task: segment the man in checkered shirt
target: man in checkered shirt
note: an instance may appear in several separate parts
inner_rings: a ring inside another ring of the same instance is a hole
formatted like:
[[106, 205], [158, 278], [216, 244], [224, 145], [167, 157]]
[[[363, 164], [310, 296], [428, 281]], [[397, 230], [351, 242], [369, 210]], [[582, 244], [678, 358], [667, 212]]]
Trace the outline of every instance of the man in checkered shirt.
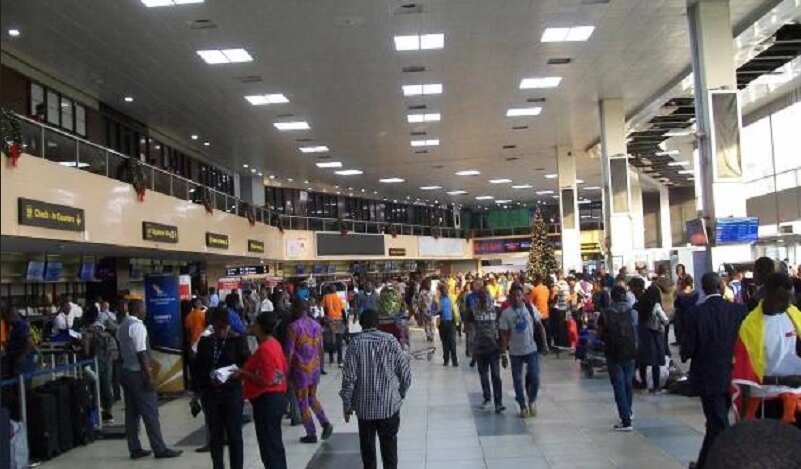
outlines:
[[397, 435], [400, 421], [399, 414], [402, 402], [411, 384], [411, 371], [408, 358], [403, 352], [401, 345], [393, 335], [377, 330], [378, 320], [378, 311], [368, 310], [363, 312], [360, 321], [364, 332], [353, 337], [346, 353], [344, 364], [342, 387], [340, 393], [343, 403], [345, 422], [349, 421], [351, 414], [355, 411], [358, 421], [361, 455], [365, 469], [376, 469], [375, 437], [378, 435], [384, 469], [396, 469], [398, 460], [397, 453]]

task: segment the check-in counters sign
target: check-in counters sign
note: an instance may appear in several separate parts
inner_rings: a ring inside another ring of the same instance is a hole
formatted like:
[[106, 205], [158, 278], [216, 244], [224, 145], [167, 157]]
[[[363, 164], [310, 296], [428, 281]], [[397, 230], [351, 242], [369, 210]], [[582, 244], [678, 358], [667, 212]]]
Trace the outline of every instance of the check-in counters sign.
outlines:
[[84, 231], [85, 221], [84, 213], [83, 209], [77, 208], [24, 198], [18, 198], [18, 204], [19, 218], [18, 220], [20, 225], [25, 225], [59, 230], [80, 232]]
[[149, 241], [169, 243], [178, 243], [178, 230], [176, 226], [166, 225], [158, 223], [144, 221], [142, 227], [144, 240]]
[[222, 249], [229, 249], [229, 239], [228, 235], [206, 232], [206, 246], [211, 248]]

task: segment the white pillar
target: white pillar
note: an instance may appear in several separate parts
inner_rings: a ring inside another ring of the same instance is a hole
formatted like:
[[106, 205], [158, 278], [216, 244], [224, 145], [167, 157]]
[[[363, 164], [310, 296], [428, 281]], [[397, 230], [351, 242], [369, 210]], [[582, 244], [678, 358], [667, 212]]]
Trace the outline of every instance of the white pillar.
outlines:
[[556, 150], [560, 209], [560, 215], [562, 246], [561, 250], [562, 256], [562, 267], [565, 272], [572, 270], [579, 272], [583, 270], [580, 239], [580, 227], [576, 185], [576, 160], [575, 153], [569, 146], [558, 146]]
[[[694, 83], [696, 122], [699, 133], [699, 166], [695, 169], [702, 188], [702, 214], [714, 236], [716, 218], [747, 215], [743, 189], [739, 134], [741, 118], [737, 94], [734, 47], [729, 0], [695, 0], [688, 3], [688, 14]], [[750, 260], [750, 247], [746, 244], [709, 249], [707, 257], [707, 270], [716, 270], [722, 261], [733, 262]]]
[[629, 174], [631, 198], [631, 215], [633, 235], [632, 241], [634, 249], [645, 250], [645, 236], [644, 213], [642, 194], [642, 184], [640, 178], [640, 172], [635, 166], [629, 166]]
[[607, 265], [613, 273], [624, 265], [632, 266], [633, 261], [633, 229], [631, 217], [631, 200], [628, 164], [625, 136], [625, 114], [622, 98], [609, 98], [600, 100], [603, 187], [605, 240], [607, 255]]
[[660, 244], [662, 249], [670, 249], [673, 247], [672, 242], [672, 229], [670, 213], [669, 196], [669, 187], [663, 184], [659, 184], [659, 208]]

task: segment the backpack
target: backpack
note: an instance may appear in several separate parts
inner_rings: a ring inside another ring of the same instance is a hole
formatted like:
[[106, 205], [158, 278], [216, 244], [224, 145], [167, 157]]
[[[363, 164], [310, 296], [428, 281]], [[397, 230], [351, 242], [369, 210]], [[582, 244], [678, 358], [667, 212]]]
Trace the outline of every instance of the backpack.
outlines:
[[97, 327], [91, 327], [92, 340], [91, 347], [98, 359], [105, 360], [115, 360], [119, 358], [119, 348], [116, 340], [113, 335], [103, 328]]
[[616, 361], [623, 361], [635, 359], [637, 350], [636, 333], [631, 315], [631, 310], [627, 310], [622, 312], [614, 308], [610, 308], [604, 311], [604, 341], [606, 349], [606, 355]]

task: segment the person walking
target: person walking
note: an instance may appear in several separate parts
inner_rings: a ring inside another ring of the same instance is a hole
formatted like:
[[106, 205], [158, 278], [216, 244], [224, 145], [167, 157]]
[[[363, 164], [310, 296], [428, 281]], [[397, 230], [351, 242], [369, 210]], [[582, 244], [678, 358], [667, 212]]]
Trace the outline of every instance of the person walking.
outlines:
[[599, 335], [605, 345], [605, 354], [610, 381], [612, 385], [620, 422], [613, 426], [614, 430], [627, 432], [633, 430], [632, 423], [633, 407], [633, 382], [638, 334], [637, 329], [638, 319], [637, 312], [628, 304], [626, 287], [615, 285], [612, 289], [610, 294], [612, 305], [602, 311], [598, 321]]
[[[511, 358], [511, 369], [516, 399], [520, 408], [520, 418], [536, 417], [536, 401], [539, 388], [539, 374], [538, 349], [534, 334], [541, 334], [541, 344], [545, 343], [544, 331], [538, 311], [525, 303], [523, 289], [518, 283], [510, 288], [510, 305], [500, 315], [499, 322], [501, 353], [505, 353], [507, 349]], [[527, 367], [525, 381], [522, 374], [523, 366]]]
[[723, 299], [720, 278], [717, 273], [709, 272], [702, 276], [701, 285], [706, 298], [704, 302], [692, 308], [684, 325], [685, 331], [682, 352], [682, 361], [691, 360], [689, 374], [690, 384], [700, 397], [703, 411], [706, 418], [706, 432], [696, 466], [703, 469], [709, 451], [716, 437], [729, 426], [728, 415], [731, 404], [730, 390], [732, 363], [735, 345], [740, 325], [748, 313], [745, 305], [731, 303]]
[[122, 363], [121, 385], [123, 389], [125, 402], [125, 424], [128, 448], [131, 459], [139, 459], [150, 455], [151, 451], [143, 449], [139, 438], [139, 425], [140, 419], [144, 421], [147, 434], [155, 458], [173, 458], [181, 455], [182, 451], [168, 448], [162, 437], [156, 393], [152, 383], [152, 366], [149, 354], [148, 333], [143, 321], [146, 316], [144, 301], [136, 299], [129, 302], [128, 314], [118, 328], [117, 335]]
[[[507, 362], [507, 356], [501, 354], [499, 339], [498, 318], [492, 297], [485, 286], [478, 291], [473, 308], [473, 328], [475, 336], [473, 340], [473, 357], [476, 361], [480, 378], [483, 396], [482, 408], [486, 409], [494, 399], [495, 413], [500, 414], [506, 409], [503, 405], [502, 384], [500, 374], [500, 361], [503, 360], [505, 369]], [[490, 379], [492, 384], [490, 388]]]
[[343, 404], [344, 419], [347, 423], [353, 413], [357, 415], [361, 455], [364, 469], [376, 469], [377, 465], [375, 445], [376, 434], [378, 437], [384, 469], [398, 469], [397, 436], [400, 424], [400, 408], [412, 381], [411, 368], [400, 344], [393, 335], [377, 330], [378, 322], [378, 311], [367, 310], [362, 313], [361, 323], [363, 332], [354, 336], [346, 353], [340, 394]]
[[213, 334], [199, 338], [197, 353], [193, 362], [194, 375], [193, 386], [200, 395], [209, 435], [209, 444], [213, 469], [224, 469], [223, 454], [226, 437], [229, 448], [229, 461], [231, 469], [242, 469], [244, 460], [244, 450], [242, 432], [242, 417], [243, 405], [242, 386], [238, 377], [231, 376], [230, 366], [242, 367], [249, 356], [249, 351], [246, 338], [232, 330], [229, 323], [229, 315], [226, 309], [220, 307], [211, 309], [209, 322], [213, 328]]
[[338, 365], [342, 366], [342, 352], [344, 336], [347, 326], [344, 315], [344, 305], [340, 297], [336, 292], [335, 286], [329, 285], [326, 289], [326, 293], [323, 298], [322, 303], [325, 314], [325, 318], [326, 326], [330, 331], [333, 336], [335, 349], [329, 352], [329, 363], [333, 363], [334, 351], [336, 351]]
[[312, 411], [316, 416], [322, 428], [321, 439], [326, 440], [331, 436], [333, 429], [316, 395], [320, 377], [320, 364], [322, 344], [322, 327], [308, 315], [308, 302], [299, 297], [293, 301], [293, 321], [289, 324], [284, 345], [284, 349], [289, 369], [289, 384], [297, 400], [306, 435], [300, 438], [301, 443], [317, 443], [317, 439], [315, 426]]
[[549, 288], [545, 285], [541, 274], [535, 273], [533, 277], [533, 287], [530, 296], [530, 303], [536, 308], [539, 313], [546, 331], [546, 340], [548, 345], [553, 345], [555, 331], [550, 317], [549, 299], [550, 295]]
[[434, 342], [432, 313], [434, 302], [434, 298], [431, 289], [431, 278], [427, 278], [422, 281], [420, 288], [416, 296], [415, 305], [417, 312], [417, 316], [418, 324], [422, 326], [425, 332], [427, 342]]
[[244, 397], [252, 403], [255, 429], [261, 458], [266, 469], [287, 469], [286, 455], [282, 439], [281, 421], [286, 409], [287, 376], [288, 368], [282, 346], [273, 336], [276, 324], [275, 315], [265, 312], [256, 317], [253, 330], [259, 342], [259, 346], [255, 353], [248, 359], [243, 367], [234, 373], [234, 377], [238, 377], [244, 381]]
[[439, 320], [438, 328], [443, 350], [443, 366], [448, 366], [450, 361], [453, 367], [458, 367], [458, 360], [456, 350], [456, 321], [453, 302], [448, 294], [448, 286], [444, 283], [440, 283], [438, 287], [439, 296], [436, 300], [437, 307], [436, 309]]

